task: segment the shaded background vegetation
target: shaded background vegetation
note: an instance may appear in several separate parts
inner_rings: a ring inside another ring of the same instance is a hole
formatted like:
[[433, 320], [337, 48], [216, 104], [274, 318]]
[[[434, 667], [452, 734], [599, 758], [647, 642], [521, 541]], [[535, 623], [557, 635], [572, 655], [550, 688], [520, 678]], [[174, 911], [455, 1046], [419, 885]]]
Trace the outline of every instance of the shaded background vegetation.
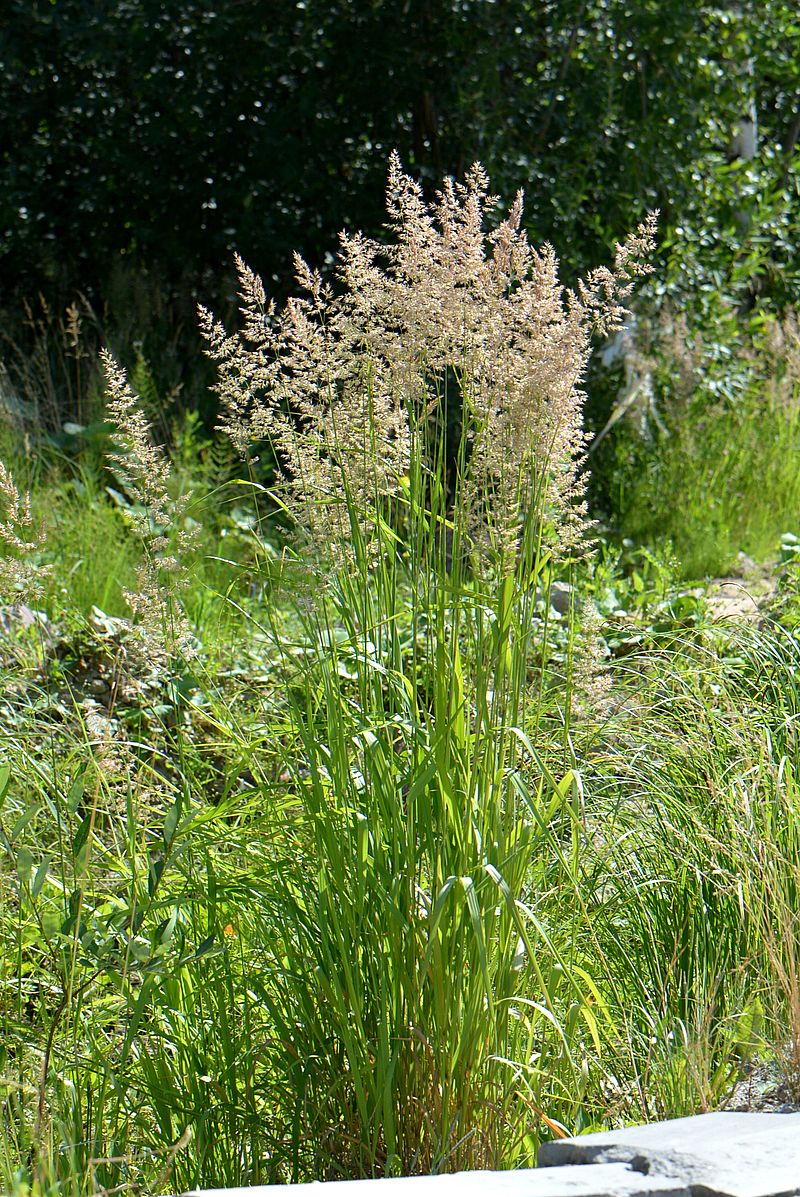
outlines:
[[[273, 4], [104, 0], [8, 0], [0, 39], [0, 106], [9, 116], [0, 135], [0, 216], [3, 305], [11, 308], [40, 291], [52, 302], [67, 303], [77, 291], [122, 307], [143, 277], [174, 316], [190, 314], [198, 291], [218, 301], [234, 247], [283, 291], [294, 248], [321, 264], [342, 228], [380, 228], [387, 155], [397, 147], [409, 168], [431, 183], [480, 159], [505, 198], [525, 185], [527, 221], [534, 240], [552, 239], [571, 271], [586, 267], [647, 208], [660, 207], [665, 244], [718, 272], [735, 228], [742, 234], [757, 199], [764, 207], [769, 260], [786, 265], [790, 257], [775, 222], [781, 194], [794, 182], [790, 165], [798, 137], [800, 78], [794, 5], [782, 2], [676, 5], [659, 0], [359, 0], [308, 0]], [[734, 169], [723, 185], [717, 172], [737, 155], [733, 142], [741, 116], [753, 109], [758, 119], [757, 197], [752, 197]]]

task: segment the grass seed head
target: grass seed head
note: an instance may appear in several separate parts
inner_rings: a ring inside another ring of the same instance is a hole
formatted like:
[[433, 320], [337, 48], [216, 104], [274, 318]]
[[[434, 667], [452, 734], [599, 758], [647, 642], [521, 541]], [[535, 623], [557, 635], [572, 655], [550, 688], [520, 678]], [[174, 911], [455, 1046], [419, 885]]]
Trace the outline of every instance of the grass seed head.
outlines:
[[653, 247], [654, 215], [617, 249], [613, 268], [597, 268], [572, 292], [561, 287], [553, 248], [533, 249], [522, 226], [523, 198], [520, 192], [503, 220], [487, 235], [488, 218], [496, 206], [485, 172], [477, 163], [460, 183], [448, 179], [430, 205], [394, 153], [390, 159], [387, 192], [388, 225], [395, 238], [388, 247], [360, 234], [341, 236], [335, 287], [297, 256], [294, 263], [301, 292], [278, 314], [266, 301], [262, 281], [237, 257], [244, 324], [243, 334], [231, 334], [205, 310], [199, 311], [208, 354], [217, 364], [222, 429], [241, 452], [269, 438], [279, 461], [285, 505], [323, 557], [345, 560], [352, 554], [353, 519], [365, 544], [374, 544], [381, 509], [400, 497], [415, 454], [424, 473], [436, 470], [429, 429], [454, 399], [460, 410], [462, 453], [451, 506], [467, 515], [475, 533], [501, 551], [517, 546], [519, 520], [532, 503], [558, 532], [553, 541], [567, 549], [584, 519], [581, 467], [584, 447], [581, 383], [589, 356], [592, 331], [618, 329], [635, 278], [651, 269], [644, 260]]

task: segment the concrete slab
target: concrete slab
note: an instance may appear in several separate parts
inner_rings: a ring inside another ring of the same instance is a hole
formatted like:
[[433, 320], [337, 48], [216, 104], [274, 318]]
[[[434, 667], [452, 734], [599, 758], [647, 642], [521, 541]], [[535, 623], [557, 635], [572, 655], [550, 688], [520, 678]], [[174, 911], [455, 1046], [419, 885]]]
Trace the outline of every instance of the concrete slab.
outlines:
[[[537, 1170], [466, 1173], [379, 1180], [330, 1182], [289, 1186], [293, 1197], [800, 1197], [800, 1113], [766, 1113], [721, 1112], [578, 1137], [546, 1144], [540, 1149], [540, 1166]], [[200, 1191], [184, 1197], [286, 1197], [287, 1185]]]
[[676, 1178], [688, 1186], [693, 1197], [800, 1197], [800, 1114], [719, 1112], [695, 1117], [645, 1125], [558, 1141], [544, 1145], [539, 1154], [540, 1165], [546, 1170], [563, 1166], [623, 1163], [651, 1177], [660, 1176]]
[[[495, 1172], [481, 1171], [420, 1177], [302, 1184], [288, 1188], [291, 1197], [692, 1197], [691, 1190], [681, 1181], [662, 1176], [650, 1176], [639, 1173], [621, 1163], [603, 1163], [592, 1166], [570, 1165], [543, 1169]], [[249, 1188], [201, 1191], [186, 1197], [287, 1197], [287, 1186], [265, 1186]]]

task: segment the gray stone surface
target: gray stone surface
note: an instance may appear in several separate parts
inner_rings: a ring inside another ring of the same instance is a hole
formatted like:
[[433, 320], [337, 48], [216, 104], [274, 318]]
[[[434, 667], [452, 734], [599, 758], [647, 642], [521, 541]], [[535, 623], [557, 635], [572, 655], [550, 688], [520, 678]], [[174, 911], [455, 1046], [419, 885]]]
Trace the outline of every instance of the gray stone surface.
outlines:
[[[792, 1076], [795, 1070], [789, 1060], [755, 1058], [749, 1065], [745, 1074], [738, 1082], [722, 1108], [731, 1111], [756, 1111], [788, 1113], [800, 1111], [800, 1096], [796, 1081]], [[787, 1055], [792, 1051], [787, 1046]]]
[[540, 1151], [539, 1164], [547, 1170], [561, 1166], [625, 1163], [648, 1176], [669, 1176], [684, 1182], [694, 1197], [800, 1197], [800, 1114], [722, 1112], [602, 1133], [546, 1144]]
[[565, 615], [569, 613], [573, 602], [573, 588], [570, 584], [556, 581], [551, 584], [549, 592], [549, 602], [551, 607], [560, 614]]
[[[332, 1182], [296, 1185], [290, 1188], [291, 1197], [691, 1197], [691, 1192], [683, 1182], [666, 1177], [642, 1175], [621, 1162], [590, 1166], [580, 1165], [521, 1171], [475, 1172], [381, 1180]], [[287, 1186], [268, 1186], [247, 1189], [207, 1190], [195, 1197], [287, 1197]]]
[[[800, 1197], [800, 1113], [720, 1113], [645, 1125], [553, 1142], [540, 1148], [540, 1168], [526, 1171], [476, 1172], [382, 1180], [332, 1182], [291, 1186], [292, 1197], [324, 1197], [351, 1197]], [[286, 1197], [286, 1185], [245, 1189], [207, 1190], [190, 1197]]]

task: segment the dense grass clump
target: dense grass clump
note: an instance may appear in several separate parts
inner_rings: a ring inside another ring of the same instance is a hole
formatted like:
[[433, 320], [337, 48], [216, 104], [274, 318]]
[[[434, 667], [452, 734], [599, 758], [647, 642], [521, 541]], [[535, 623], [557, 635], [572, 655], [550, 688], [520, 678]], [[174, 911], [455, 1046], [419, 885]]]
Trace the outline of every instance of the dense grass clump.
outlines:
[[[582, 384], [593, 328], [615, 328], [653, 231], [648, 224], [572, 293], [560, 288], [553, 251], [533, 251], [521, 230], [521, 199], [486, 238], [487, 182], [478, 168], [429, 207], [393, 161], [389, 194], [393, 246], [344, 238], [336, 288], [297, 262], [304, 296], [277, 313], [242, 263], [243, 333], [234, 335], [203, 313], [209, 352], [218, 365], [223, 428], [247, 459], [243, 476], [217, 489], [206, 446], [189, 429], [171, 456], [156, 446], [136, 392], [112, 358], [105, 356], [113, 439], [106, 474], [59, 482], [58, 503], [84, 501], [86, 526], [116, 528], [105, 563], [76, 567], [73, 601], [63, 580], [85, 555], [83, 531], [70, 540], [60, 516], [49, 548], [38, 527], [46, 486], [32, 478], [32, 506], [7, 470], [2, 480], [4, 725], [0, 789], [0, 1177], [12, 1193], [144, 1192], [534, 1164], [542, 1140], [616, 1122], [691, 1112], [718, 1104], [753, 1053], [779, 1053], [795, 1082], [800, 1058], [794, 915], [799, 874], [796, 640], [781, 623], [739, 637], [713, 625], [651, 552], [629, 568], [591, 542], [582, 501]], [[277, 474], [267, 491], [254, 457], [271, 449]], [[189, 474], [213, 496], [190, 494]]]

